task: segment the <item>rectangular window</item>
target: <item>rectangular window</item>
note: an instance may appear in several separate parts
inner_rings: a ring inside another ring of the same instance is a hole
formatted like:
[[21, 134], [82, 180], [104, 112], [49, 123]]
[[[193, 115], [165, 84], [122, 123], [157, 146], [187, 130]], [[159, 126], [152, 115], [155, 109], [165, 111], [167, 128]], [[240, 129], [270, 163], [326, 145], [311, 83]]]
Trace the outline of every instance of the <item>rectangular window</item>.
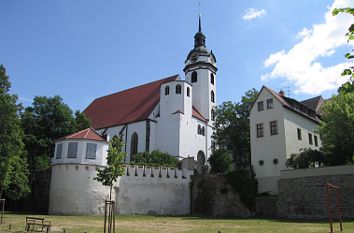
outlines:
[[313, 144], [312, 135], [310, 132], [308, 135], [309, 140], [309, 144], [312, 145]]
[[258, 111], [263, 111], [264, 110], [263, 101], [259, 101], [261, 102], [258, 102]]
[[93, 143], [87, 143], [86, 150], [86, 159], [96, 159], [96, 154], [97, 144]]
[[256, 125], [257, 133], [257, 138], [262, 137], [264, 136], [263, 129], [263, 124], [261, 123], [262, 124], [258, 124]]
[[314, 135], [314, 140], [315, 146], [318, 146], [318, 140], [317, 136]]
[[270, 129], [271, 135], [275, 135], [278, 134], [277, 125], [277, 121], [271, 121], [270, 124]]
[[63, 144], [61, 143], [59, 144], [57, 144], [56, 157], [56, 159], [60, 159], [62, 154], [62, 150]]
[[68, 145], [67, 158], [75, 158], [77, 157], [78, 143], [79, 142], [69, 142]]
[[302, 140], [302, 136], [301, 129], [299, 128], [297, 128], [297, 134], [298, 140]]
[[273, 99], [268, 99], [267, 102], [267, 109], [272, 109], [273, 107]]

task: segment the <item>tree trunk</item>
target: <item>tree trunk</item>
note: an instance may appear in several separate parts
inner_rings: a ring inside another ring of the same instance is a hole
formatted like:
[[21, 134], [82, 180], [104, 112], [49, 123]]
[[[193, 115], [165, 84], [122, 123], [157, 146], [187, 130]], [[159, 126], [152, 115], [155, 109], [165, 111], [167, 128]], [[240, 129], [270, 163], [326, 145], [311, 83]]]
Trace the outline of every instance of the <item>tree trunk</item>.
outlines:
[[110, 187], [110, 192], [109, 199], [111, 202], [111, 198], [112, 188], [112, 184]]

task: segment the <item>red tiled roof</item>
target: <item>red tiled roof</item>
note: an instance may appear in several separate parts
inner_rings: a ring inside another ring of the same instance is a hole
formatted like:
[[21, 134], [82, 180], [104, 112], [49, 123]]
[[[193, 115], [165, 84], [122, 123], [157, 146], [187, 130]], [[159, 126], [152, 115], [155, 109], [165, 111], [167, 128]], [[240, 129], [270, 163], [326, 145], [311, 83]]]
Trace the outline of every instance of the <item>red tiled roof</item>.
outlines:
[[92, 128], [88, 128], [83, 130], [67, 136], [63, 137], [57, 140], [68, 139], [85, 139], [99, 141], [107, 141], [104, 138], [93, 129]]
[[207, 122], [209, 122], [200, 114], [202, 113], [198, 113], [200, 112], [193, 106], [192, 109], [192, 116], [206, 123]]
[[95, 99], [84, 111], [85, 114], [91, 121], [93, 129], [100, 129], [135, 122], [147, 119], [150, 114], [159, 102], [160, 98], [160, 86], [165, 83], [178, 79], [178, 74], [164, 79], [159, 80], [109, 95]]

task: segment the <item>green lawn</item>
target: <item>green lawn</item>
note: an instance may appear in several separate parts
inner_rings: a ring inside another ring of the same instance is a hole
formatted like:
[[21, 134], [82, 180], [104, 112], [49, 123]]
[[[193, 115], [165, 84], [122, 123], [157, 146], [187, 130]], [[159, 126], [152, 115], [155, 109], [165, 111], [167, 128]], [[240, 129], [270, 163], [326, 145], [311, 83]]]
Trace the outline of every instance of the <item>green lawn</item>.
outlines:
[[[313, 232], [320, 232], [322, 233], [329, 232], [329, 225], [324, 221], [300, 221], [261, 219], [256, 218], [246, 219], [229, 219], [207, 218], [188, 216], [169, 217], [159, 216], [147, 216], [143, 215], [135, 216], [126, 216], [118, 215], [116, 218], [116, 232], [132, 233], [141, 232], [162, 232], [167, 233], [171, 232], [200, 233], [216, 233], [219, 231], [222, 233], [240, 232], [283, 233], [292, 232], [297, 233], [302, 232], [306, 233]], [[52, 232], [63, 232], [63, 229], [66, 229], [66, 233], [103, 233], [103, 217], [95, 216], [64, 216], [21, 214], [9, 214], [5, 214], [4, 222], [0, 227], [0, 232], [22, 232], [25, 226], [25, 216], [40, 216], [45, 218], [52, 222]], [[344, 222], [344, 233], [354, 232], [354, 220]], [[339, 232], [339, 224], [335, 224], [334, 227], [335, 232]], [[8, 229], [11, 223], [11, 230]]]

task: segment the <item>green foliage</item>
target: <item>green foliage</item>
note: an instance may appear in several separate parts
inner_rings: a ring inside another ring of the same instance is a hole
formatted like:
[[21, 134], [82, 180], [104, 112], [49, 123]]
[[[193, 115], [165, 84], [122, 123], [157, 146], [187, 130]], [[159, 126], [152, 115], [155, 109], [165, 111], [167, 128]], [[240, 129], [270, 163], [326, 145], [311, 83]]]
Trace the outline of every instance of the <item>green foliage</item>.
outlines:
[[29, 192], [28, 179], [28, 170], [24, 151], [23, 138], [23, 132], [20, 126], [20, 121], [18, 115], [18, 111], [20, 110], [21, 106], [16, 105], [17, 97], [8, 93], [11, 85], [4, 66], [0, 65], [0, 199], [3, 192], [11, 199], [17, 199]]
[[315, 167], [315, 163], [318, 163], [320, 166], [326, 164], [327, 162], [326, 156], [321, 152], [317, 150], [313, 150], [309, 148], [308, 149], [304, 149], [298, 154], [292, 154], [289, 159], [287, 159], [286, 163], [286, 167], [296, 169], [302, 169], [306, 168]]
[[229, 171], [230, 167], [232, 161], [231, 161], [229, 153], [225, 151], [218, 149], [212, 152], [214, 153], [209, 157], [208, 161], [211, 167], [210, 173], [224, 173]]
[[162, 152], [158, 150], [155, 150], [150, 153], [148, 152], [139, 153], [133, 156], [133, 158], [131, 162], [133, 164], [149, 166], [158, 166], [173, 167], [177, 167], [179, 163], [177, 157], [171, 155], [165, 152]]
[[[352, 14], [350, 15], [354, 16], [354, 8], [346, 7], [348, 8], [336, 8], [332, 11], [332, 15], [335, 16], [339, 14], [339, 13], [343, 13]], [[354, 67], [350, 67], [346, 69], [340, 74], [343, 76], [350, 76], [350, 78], [353, 82], [354, 76]], [[348, 28], [348, 33], [347, 31], [346, 35], [348, 38], [348, 42], [352, 40], [354, 40], [354, 24], [350, 24], [352, 25]], [[345, 56], [348, 59], [353, 59], [354, 57], [354, 55], [350, 53], [346, 53]]]
[[97, 168], [97, 176], [93, 179], [101, 183], [105, 186], [110, 186], [110, 198], [111, 196], [111, 191], [114, 181], [115, 183], [120, 175], [121, 177], [124, 173], [124, 169], [123, 165], [124, 159], [125, 158], [127, 154], [123, 151], [123, 147], [124, 145], [122, 140], [116, 136], [114, 136], [109, 143], [109, 145], [107, 157], [107, 166], [102, 169]]
[[38, 96], [34, 98], [33, 106], [27, 107], [21, 117], [22, 124], [25, 134], [25, 146], [28, 153], [28, 159], [32, 176], [33, 178], [33, 173], [37, 171], [49, 168], [50, 160], [54, 153], [54, 144], [56, 139], [73, 133], [83, 129], [89, 127], [89, 122], [83, 113], [77, 111], [74, 118], [73, 111], [65, 104], [60, 96], [49, 97], [43, 96]]
[[353, 162], [352, 158], [354, 154], [354, 85], [354, 81], [343, 84], [338, 90], [339, 94], [326, 101], [322, 108], [322, 116], [319, 128], [319, 130], [322, 140], [323, 145], [322, 150], [328, 154], [328, 161], [329, 165], [340, 165]]
[[256, 198], [258, 191], [258, 183], [256, 179], [255, 178], [255, 174], [252, 167], [249, 169], [240, 169], [230, 172], [229, 173], [225, 175], [227, 182], [240, 196], [241, 201], [244, 203], [249, 210], [254, 211], [255, 209]]
[[219, 149], [230, 152], [236, 165], [236, 167], [241, 168], [250, 167], [250, 147], [249, 116], [251, 108], [257, 97], [258, 91], [253, 88], [245, 93], [240, 102], [236, 103], [233, 103], [229, 101], [223, 103], [216, 108], [216, 119], [214, 123], [214, 129], [215, 129], [213, 137], [217, 144]]
[[74, 131], [80, 131], [84, 129], [89, 128], [91, 126], [91, 122], [86, 116], [84, 113], [77, 110], [75, 113], [75, 124], [76, 130]]

